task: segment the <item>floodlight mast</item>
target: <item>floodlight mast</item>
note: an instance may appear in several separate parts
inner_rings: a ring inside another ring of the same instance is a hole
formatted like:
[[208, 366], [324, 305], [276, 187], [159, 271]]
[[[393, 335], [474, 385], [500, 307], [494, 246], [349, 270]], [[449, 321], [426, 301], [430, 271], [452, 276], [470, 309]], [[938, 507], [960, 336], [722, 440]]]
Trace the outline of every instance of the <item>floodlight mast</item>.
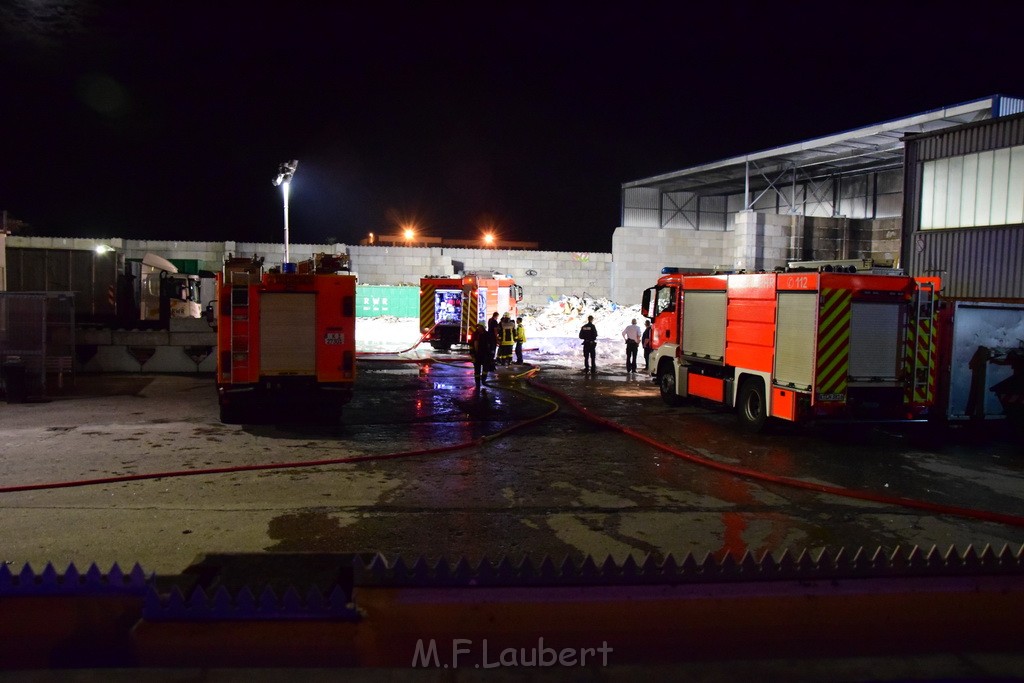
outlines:
[[289, 196], [290, 182], [296, 170], [298, 163], [296, 159], [280, 164], [277, 175], [272, 182], [276, 186], [282, 186], [284, 217], [284, 258], [283, 263], [290, 263], [289, 240]]

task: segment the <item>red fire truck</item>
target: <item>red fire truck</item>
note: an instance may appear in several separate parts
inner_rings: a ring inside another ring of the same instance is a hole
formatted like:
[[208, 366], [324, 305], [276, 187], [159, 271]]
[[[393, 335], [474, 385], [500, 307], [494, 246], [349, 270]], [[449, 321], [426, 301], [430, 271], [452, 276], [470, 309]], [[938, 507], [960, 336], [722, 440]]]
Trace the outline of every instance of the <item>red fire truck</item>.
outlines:
[[920, 278], [869, 272], [801, 272], [688, 275], [666, 267], [656, 286], [644, 291], [642, 313], [652, 320], [652, 350], [647, 371], [657, 379], [664, 400], [673, 405], [685, 397], [697, 397], [737, 409], [742, 426], [749, 431], [758, 431], [769, 417], [792, 421], [818, 418], [923, 419], [935, 401], [936, 362], [935, 298], [940, 288], [939, 278]]
[[420, 283], [420, 328], [425, 331], [429, 330], [429, 341], [433, 348], [445, 351], [458, 344], [467, 344], [476, 325], [480, 323], [485, 325], [493, 312], [501, 314], [508, 312], [514, 319], [517, 315], [518, 303], [522, 300], [523, 290], [511, 277], [485, 273], [469, 273], [458, 276], [424, 276]]
[[337, 420], [343, 405], [351, 399], [355, 377], [355, 301], [356, 277], [349, 272], [346, 258], [321, 253], [303, 263], [286, 265], [292, 272], [263, 271], [263, 259], [228, 258], [217, 278], [217, 385], [222, 423], [240, 422], [253, 410], [289, 407]]

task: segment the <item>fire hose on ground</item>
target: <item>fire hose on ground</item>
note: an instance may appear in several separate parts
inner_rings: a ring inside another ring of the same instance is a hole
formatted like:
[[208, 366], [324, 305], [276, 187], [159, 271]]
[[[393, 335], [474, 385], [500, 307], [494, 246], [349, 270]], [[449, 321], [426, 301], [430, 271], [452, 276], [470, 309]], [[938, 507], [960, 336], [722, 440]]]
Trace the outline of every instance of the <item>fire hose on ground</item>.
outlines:
[[541, 390], [558, 397], [576, 410], [587, 420], [631, 437], [682, 460], [744, 478], [805, 490], [888, 505], [897, 506], [943, 515], [958, 516], [1024, 528], [1024, 516], [980, 510], [864, 491], [780, 476], [719, 462], [705, 457], [670, 446], [614, 421], [595, 414], [564, 392], [536, 380], [529, 383]]
[[[1024, 528], [1024, 516], [962, 507], [818, 483], [776, 475], [720, 462], [667, 445], [626, 426], [595, 414], [564, 392], [531, 378], [540, 370], [534, 367], [507, 379], [527, 379], [529, 384], [544, 392], [557, 397], [572, 407], [587, 420], [630, 437], [687, 462], [736, 476], [802, 490], [917, 510], [935, 514], [960, 517]], [[349, 464], [433, 455], [456, 451], [483, 444], [550, 417], [560, 408], [555, 402], [510, 386], [505, 388], [548, 403], [552, 406], [547, 412], [485, 436], [450, 445], [392, 453], [315, 460], [257, 464], [190, 470], [181, 470], [45, 483], [0, 487], [0, 494], [29, 491], [97, 485], [166, 478]], [[453, 364], [431, 359], [395, 359], [395, 362], [404, 362]]]
[[[500, 387], [517, 392], [551, 405], [545, 413], [522, 421], [492, 433], [455, 444], [393, 453], [332, 458], [309, 461], [294, 461], [271, 463], [263, 463], [191, 470], [176, 470], [44, 483], [17, 485], [0, 487], [0, 494], [121, 483], [135, 481], [205, 475], [313, 467], [376, 461], [382, 461], [447, 453], [485, 444], [549, 417], [559, 410], [558, 403], [547, 398], [526, 393], [514, 387]], [[514, 377], [519, 378], [533, 375], [538, 370], [534, 368]], [[440, 362], [430, 359], [423, 359], [415, 362], [424, 363]], [[496, 386], [488, 382], [488, 386]]]

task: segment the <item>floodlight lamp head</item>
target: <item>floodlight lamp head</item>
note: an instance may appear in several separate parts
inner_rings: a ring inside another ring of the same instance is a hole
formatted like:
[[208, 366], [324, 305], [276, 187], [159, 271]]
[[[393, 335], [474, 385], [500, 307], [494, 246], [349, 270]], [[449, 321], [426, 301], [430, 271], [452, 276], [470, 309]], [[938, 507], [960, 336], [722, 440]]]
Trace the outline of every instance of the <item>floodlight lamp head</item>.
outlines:
[[296, 170], [298, 162], [296, 159], [288, 162], [283, 162], [279, 167], [278, 174], [272, 181], [274, 186], [279, 186], [284, 183], [289, 183]]

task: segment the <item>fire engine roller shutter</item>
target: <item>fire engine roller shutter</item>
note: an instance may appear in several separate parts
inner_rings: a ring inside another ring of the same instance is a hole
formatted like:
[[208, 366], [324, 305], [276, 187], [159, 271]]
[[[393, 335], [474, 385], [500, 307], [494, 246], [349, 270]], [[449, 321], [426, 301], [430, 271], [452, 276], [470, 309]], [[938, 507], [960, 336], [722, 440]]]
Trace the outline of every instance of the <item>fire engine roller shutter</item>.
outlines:
[[801, 389], [810, 389], [814, 378], [817, 318], [817, 298], [814, 292], [779, 292], [778, 298], [776, 337], [775, 372], [775, 384]]
[[699, 358], [720, 361], [724, 359], [725, 343], [727, 299], [726, 292], [696, 291], [686, 291], [684, 301], [683, 354]]
[[900, 323], [901, 307], [898, 303], [854, 302], [852, 306], [849, 375], [851, 381], [895, 381], [901, 358], [899, 354], [899, 338], [903, 329]]
[[260, 360], [261, 376], [281, 375], [316, 375], [316, 293], [266, 293], [261, 297], [260, 322], [260, 335], [261, 345]]

